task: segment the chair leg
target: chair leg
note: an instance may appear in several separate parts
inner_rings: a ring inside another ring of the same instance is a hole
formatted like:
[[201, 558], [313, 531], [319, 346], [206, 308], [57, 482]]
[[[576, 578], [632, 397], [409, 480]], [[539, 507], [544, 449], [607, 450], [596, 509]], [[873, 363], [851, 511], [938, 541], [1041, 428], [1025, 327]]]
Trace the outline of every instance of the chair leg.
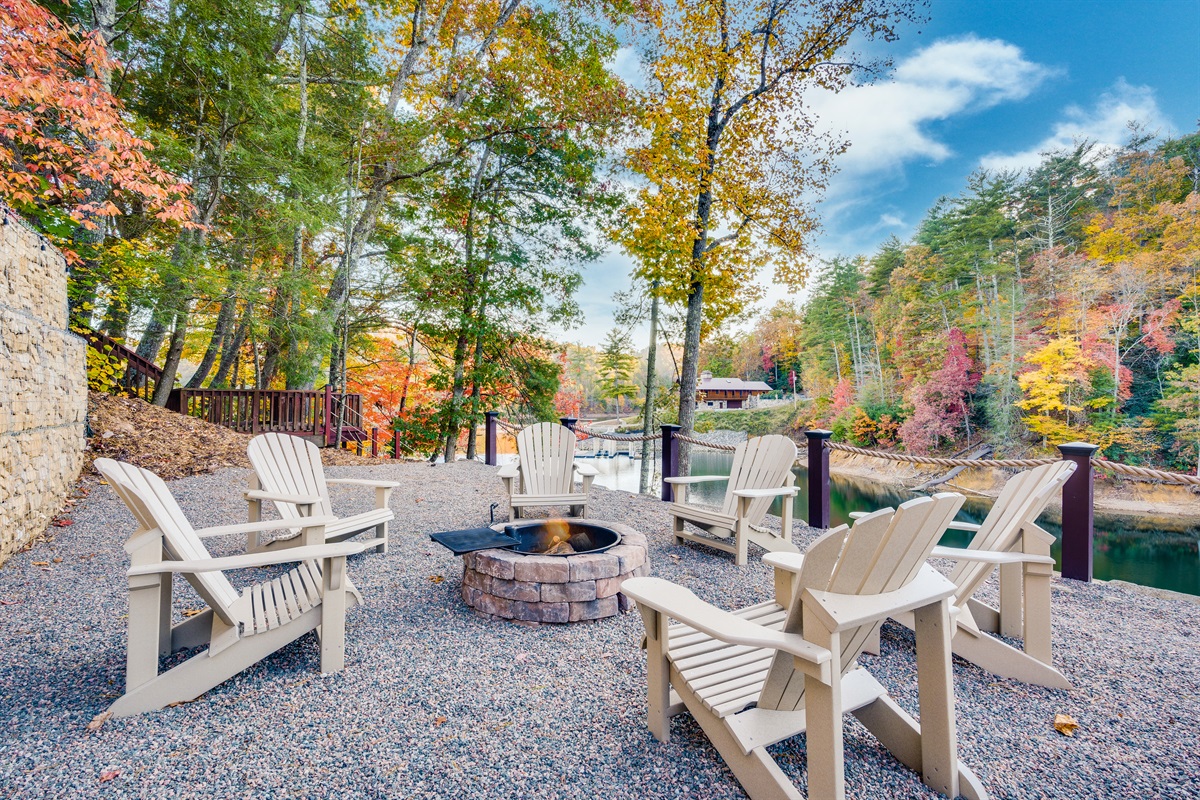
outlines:
[[[832, 685], [826, 684], [815, 676], [806, 674], [804, 679], [806, 720], [808, 791], [809, 797], [842, 800], [845, 795], [843, 729], [843, 712], [839, 671], [835, 669]], [[826, 629], [807, 604], [803, 611], [803, 630], [807, 640], [834, 653], [841, 653], [840, 634]]]
[[639, 606], [646, 631], [648, 705], [647, 710], [647, 724], [651, 732], [659, 741], [668, 742], [670, 738], [670, 683], [669, 674], [670, 666], [667, 656], [668, 628], [669, 620], [666, 616], [651, 608]]
[[321, 670], [322, 674], [336, 672], [344, 669], [345, 643], [346, 582], [345, 557], [323, 560], [321, 570], [323, 587], [321, 609], [321, 629], [320, 636]]
[[377, 539], [382, 541], [376, 548], [377, 552], [381, 554], [387, 554], [389, 547], [389, 543], [388, 539], [389, 533], [389, 523], [385, 521], [376, 526], [375, 530]]
[[1051, 610], [1050, 605], [1052, 568], [1048, 565], [1026, 564], [1024, 574], [1023, 586], [1024, 604], [1023, 629], [1024, 649], [1028, 655], [1046, 664], [1052, 664], [1051, 629]]
[[673, 528], [675, 544], [683, 544], [684, 540], [679, 534], [683, 533], [685, 522], [680, 516], [673, 516]]
[[957, 739], [954, 709], [953, 678], [951, 662], [951, 641], [953, 632], [949, 619], [949, 600], [943, 600], [914, 610], [921, 736], [922, 781], [935, 790], [951, 798], [959, 795], [958, 779]]
[[748, 522], [745, 516], [740, 516], [736, 524], [735, 537], [735, 566], [745, 566], [748, 560], [748, 547], [750, 536], [750, 531]]

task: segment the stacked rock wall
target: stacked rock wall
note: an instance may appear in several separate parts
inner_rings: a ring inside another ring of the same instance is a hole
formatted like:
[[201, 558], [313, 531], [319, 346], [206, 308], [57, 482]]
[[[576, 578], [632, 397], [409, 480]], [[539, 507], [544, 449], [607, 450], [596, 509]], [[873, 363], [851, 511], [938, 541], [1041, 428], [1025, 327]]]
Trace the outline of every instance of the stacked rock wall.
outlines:
[[0, 563], [48, 526], [68, 495], [80, 471], [84, 452], [87, 387], [85, 341], [68, 331], [66, 261], [59, 251], [22, 223], [10, 210], [0, 206], [0, 367]]

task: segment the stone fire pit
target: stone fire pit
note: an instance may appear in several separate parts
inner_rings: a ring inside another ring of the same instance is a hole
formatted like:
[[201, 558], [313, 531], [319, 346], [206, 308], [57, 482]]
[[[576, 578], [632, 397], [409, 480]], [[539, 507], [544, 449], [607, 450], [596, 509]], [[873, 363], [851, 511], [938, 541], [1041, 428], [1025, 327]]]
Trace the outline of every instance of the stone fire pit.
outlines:
[[[564, 623], [606, 618], [628, 610], [632, 602], [618, 592], [625, 578], [649, 575], [646, 537], [628, 526], [614, 522], [587, 520], [621, 534], [621, 543], [601, 552], [582, 552], [566, 556], [529, 554], [497, 549], [485, 550], [463, 554], [462, 597], [468, 605], [483, 613], [506, 619], [538, 623]], [[543, 524], [546, 520], [534, 520], [513, 527]], [[498, 531], [504, 530], [507, 523], [492, 526]]]

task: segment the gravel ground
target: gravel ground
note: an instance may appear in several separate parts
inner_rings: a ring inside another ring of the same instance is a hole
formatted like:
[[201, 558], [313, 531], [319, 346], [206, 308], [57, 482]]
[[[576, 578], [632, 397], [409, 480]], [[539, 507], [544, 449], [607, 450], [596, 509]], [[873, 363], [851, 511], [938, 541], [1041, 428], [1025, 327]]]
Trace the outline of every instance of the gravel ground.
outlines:
[[[0, 572], [0, 716], [7, 729], [0, 755], [1, 797], [728, 798], [743, 797], [741, 789], [688, 715], [675, 718], [670, 744], [655, 742], [644, 725], [645, 685], [639, 614], [565, 626], [529, 627], [488, 619], [466, 608], [459, 597], [461, 561], [427, 539], [430, 532], [479, 525], [502, 495], [493, 470], [476, 463], [331, 468], [333, 474], [401, 480], [392, 502], [397, 514], [391, 554], [354, 556], [349, 568], [367, 603], [349, 614], [346, 670], [320, 677], [315, 636], [306, 636], [191, 703], [87, 730], [87, 724], [122, 691], [125, 637], [124, 543], [133, 520], [107, 486], [97, 486], [73, 510], [74, 524], [11, 560]], [[1062, 692], [1012, 683], [955, 660], [960, 752], [994, 798], [1195, 798], [1200, 796], [1200, 662], [1197, 658], [1198, 605], [1179, 599], [1149, 597], [1122, 586], [1054, 581], [1056, 660], [1078, 688]], [[724, 553], [671, 542], [665, 505], [651, 498], [595, 489], [593, 517], [624, 520], [650, 536], [652, 573], [687, 585], [704, 598], [732, 608], [769, 597], [771, 572], [758, 562], [738, 570]], [[845, 729], [847, 794], [857, 798], [935, 798], [851, 719]], [[229, 469], [174, 481], [172, 489], [197, 528], [245, 519], [239, 495], [248, 471]], [[863, 660], [912, 711], [916, 700], [911, 634], [889, 623], [880, 656]], [[803, 789], [804, 745], [802, 736], [772, 748], [784, 768]], [[334, 509], [348, 513], [368, 508], [370, 491], [336, 487]], [[1052, 728], [1054, 713], [1071, 714], [1082, 726], [1071, 739]], [[176, 613], [199, 604], [190, 590], [177, 588]], [[216, 540], [214, 554], [235, 554], [242, 543]], [[809, 542], [815, 532], [797, 527], [797, 543]]]

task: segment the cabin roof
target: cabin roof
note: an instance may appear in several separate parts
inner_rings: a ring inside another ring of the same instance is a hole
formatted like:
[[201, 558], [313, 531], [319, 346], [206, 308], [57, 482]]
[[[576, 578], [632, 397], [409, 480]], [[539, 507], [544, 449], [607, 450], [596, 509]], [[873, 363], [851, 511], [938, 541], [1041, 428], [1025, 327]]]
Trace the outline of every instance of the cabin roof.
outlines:
[[715, 377], [701, 379], [698, 387], [700, 391], [713, 391], [722, 390], [733, 391], [766, 392], [771, 391], [771, 387], [763, 381], [745, 381], [739, 378]]

